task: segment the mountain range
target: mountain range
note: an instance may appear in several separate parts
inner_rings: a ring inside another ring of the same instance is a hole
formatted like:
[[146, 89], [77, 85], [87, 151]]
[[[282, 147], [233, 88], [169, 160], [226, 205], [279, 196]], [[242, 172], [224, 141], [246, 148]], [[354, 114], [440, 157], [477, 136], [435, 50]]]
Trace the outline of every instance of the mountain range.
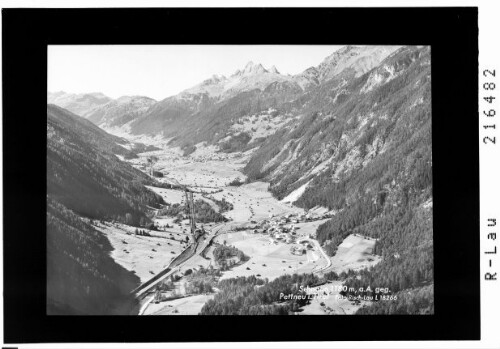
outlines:
[[79, 94], [67, 93], [63, 91], [57, 92], [47, 92], [47, 104], [54, 104], [66, 109], [76, 114], [81, 116], [86, 117], [89, 112], [98, 107], [104, 105], [112, 100], [111, 98], [99, 92], [89, 93], [83, 93]]
[[400, 47], [396, 46], [346, 46], [333, 53], [317, 66], [308, 68], [303, 72], [294, 76], [281, 74], [275, 66], [267, 69], [258, 63], [248, 62], [245, 67], [237, 70], [228, 77], [216, 74], [200, 83], [173, 96], [168, 97], [158, 102], [148, 97], [140, 96], [123, 96], [117, 99], [113, 99], [101, 93], [90, 93], [74, 94], [61, 91], [47, 94], [48, 103], [57, 105], [85, 118], [104, 128], [119, 127], [129, 123], [131, 132], [135, 134], [161, 132], [163, 129], [157, 129], [158, 119], [172, 121], [201, 112], [214, 105], [230, 99], [244, 92], [258, 90], [262, 92], [267, 90], [267, 97], [274, 93], [282, 93], [287, 92], [293, 95], [307, 91], [342, 73], [346, 76], [363, 74], [378, 64], [386, 57]]

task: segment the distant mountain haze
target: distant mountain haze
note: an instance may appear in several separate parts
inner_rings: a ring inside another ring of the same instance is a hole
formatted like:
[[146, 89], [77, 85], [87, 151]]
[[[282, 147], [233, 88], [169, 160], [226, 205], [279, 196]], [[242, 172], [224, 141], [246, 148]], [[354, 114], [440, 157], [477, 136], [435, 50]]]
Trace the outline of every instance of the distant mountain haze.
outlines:
[[47, 92], [47, 104], [54, 104], [66, 109], [76, 114], [84, 117], [91, 111], [95, 108], [103, 105], [107, 103], [113, 99], [99, 92], [78, 94], [67, 93], [63, 91], [57, 92]]
[[[312, 67], [297, 75], [293, 76], [280, 74], [274, 65], [267, 70], [259, 63], [248, 62], [246, 66], [234, 72], [231, 76], [215, 75], [192, 87], [181, 92], [174, 97], [179, 100], [191, 100], [204, 101], [205, 97], [219, 101], [232, 97], [241, 92], [257, 89], [263, 90], [273, 82], [287, 82], [291, 86], [298, 85], [302, 90], [306, 90], [312, 86], [316, 86], [349, 68], [357, 75], [364, 73], [374, 67], [389, 54], [398, 48], [398, 46], [347, 46], [330, 55], [316, 67]], [[83, 117], [87, 118], [98, 125], [106, 127], [122, 126], [146, 114], [147, 109], [157, 102], [153, 99], [141, 96], [125, 96], [114, 100], [98, 92], [93, 93], [75, 94], [61, 91], [57, 92], [48, 92], [47, 97], [48, 103], [55, 104]], [[161, 102], [170, 103], [172, 97], [168, 97]], [[187, 108], [192, 111], [197, 109]]]
[[109, 127], [121, 126], [143, 115], [147, 111], [150, 106], [154, 105], [156, 101], [148, 97], [136, 96], [124, 96], [95, 108], [91, 111], [87, 113], [85, 117], [90, 121], [104, 128]]

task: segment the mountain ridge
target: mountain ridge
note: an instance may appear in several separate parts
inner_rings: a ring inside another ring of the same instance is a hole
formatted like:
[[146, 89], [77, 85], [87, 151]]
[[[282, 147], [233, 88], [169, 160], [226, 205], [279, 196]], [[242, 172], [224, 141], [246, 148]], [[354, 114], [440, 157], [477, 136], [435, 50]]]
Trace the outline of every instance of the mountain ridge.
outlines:
[[142, 172], [121, 161], [116, 155], [116, 151], [127, 150], [114, 143], [121, 138], [110, 135], [90, 122], [72, 113], [54, 105], [48, 105], [47, 110], [47, 194], [60, 203], [77, 213], [90, 218], [103, 219], [128, 220], [130, 224], [138, 225], [140, 221], [148, 220], [145, 214], [146, 206], [157, 206], [163, 202], [162, 198], [143, 187], [155, 182]]
[[[271, 85], [280, 86], [282, 96], [284, 89], [290, 90], [290, 100], [301, 91], [305, 93], [314, 88], [319, 86], [341, 74], [347, 74], [346, 79], [352, 75], [356, 77], [363, 74], [374, 67], [386, 57], [396, 51], [401, 46], [355, 46], [351, 45], [342, 47], [323, 59], [317, 66], [308, 68], [301, 73], [294, 75], [281, 75], [275, 66], [267, 69], [260, 63], [249, 62], [228, 77], [216, 74], [196, 85], [158, 101], [142, 96], [133, 96], [128, 104], [122, 103], [126, 96], [115, 99], [110, 98], [99, 92], [84, 94], [70, 94], [62, 92], [48, 93], [48, 102], [56, 104], [90, 120], [100, 126], [107, 128], [128, 126], [124, 130], [133, 134], [161, 132], [164, 128], [161, 124], [174, 122], [178, 119], [189, 117], [217, 104], [228, 100], [242, 93], [246, 93], [255, 90], [264, 91]], [[148, 118], [152, 124], [148, 126]], [[137, 100], [143, 101], [138, 104]]]
[[62, 108], [49, 104], [47, 108], [47, 286], [47, 315], [109, 315], [128, 314], [134, 311], [136, 303], [128, 294], [141, 282], [137, 276], [115, 262], [111, 256], [113, 248], [105, 235], [95, 227], [94, 221], [119, 221], [136, 226], [150, 222], [148, 215], [151, 207], [160, 207], [164, 202], [162, 198], [144, 186], [155, 184], [154, 180], [142, 172], [123, 162], [115, 155], [116, 143], [120, 138], [108, 134], [89, 121]]
[[111, 98], [107, 96], [100, 92], [84, 93], [74, 94], [76, 93], [67, 93], [63, 91], [57, 92], [47, 92], [47, 100], [48, 104], [54, 104], [66, 109], [80, 116], [84, 117], [95, 108], [104, 104], [112, 100]]

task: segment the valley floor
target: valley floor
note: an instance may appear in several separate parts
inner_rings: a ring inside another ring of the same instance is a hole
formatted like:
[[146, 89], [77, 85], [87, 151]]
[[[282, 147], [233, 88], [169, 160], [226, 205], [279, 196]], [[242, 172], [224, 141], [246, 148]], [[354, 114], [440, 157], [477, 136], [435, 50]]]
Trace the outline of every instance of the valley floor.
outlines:
[[[188, 157], [183, 157], [179, 149], [171, 149], [160, 139], [149, 139], [149, 143], [164, 150], [140, 154], [140, 158], [129, 161], [135, 167], [147, 172], [146, 156], [154, 155], [159, 158], [154, 170], [162, 171], [166, 176], [159, 180], [168, 183], [185, 185], [196, 191], [194, 197], [208, 202], [215, 210], [219, 208], [212, 200], [225, 200], [233, 204], [233, 209], [223, 213], [230, 221], [226, 226], [241, 226], [258, 222], [269, 218], [291, 214], [302, 214], [305, 210], [275, 199], [268, 190], [268, 183], [259, 182], [237, 186], [227, 185], [236, 178], [245, 179], [241, 171], [249, 154], [218, 154], [208, 147], [198, 146], [198, 150]], [[379, 259], [371, 254], [375, 241], [352, 235], [345, 240], [334, 257], [328, 257], [316, 240], [309, 238], [325, 220], [296, 223], [297, 235], [295, 243], [273, 240], [266, 234], [254, 233], [253, 229], [234, 231], [229, 230], [216, 236], [212, 242], [234, 246], [248, 256], [249, 260], [224, 271], [220, 279], [254, 275], [272, 280], [284, 274], [334, 271], [338, 273], [351, 269], [359, 269], [377, 263]], [[165, 231], [147, 231], [153, 236], [135, 236], [133, 227], [108, 223], [97, 227], [108, 237], [114, 248], [112, 256], [118, 263], [137, 274], [143, 283], [165, 268], [171, 260], [188, 245], [184, 241], [189, 232], [188, 220], [183, 221], [181, 225], [173, 224], [173, 217], [155, 217], [155, 223]], [[199, 313], [203, 305], [213, 294], [185, 295], [183, 279], [176, 283], [176, 291], [168, 293], [171, 300], [153, 303], [151, 293], [143, 298], [141, 313], [145, 315], [168, 315], [173, 314], [190, 315]], [[337, 285], [341, 281], [324, 285], [318, 292], [324, 294], [328, 293], [328, 297], [315, 299], [302, 310], [301, 314], [352, 314], [362, 305], [355, 305], [346, 300], [339, 300], [331, 285]], [[215, 265], [212, 254], [214, 247], [209, 247], [203, 255], [195, 255], [177, 269], [176, 274], [181, 275], [188, 269], [197, 270]], [[184, 204], [184, 193], [178, 190], [148, 187], [153, 191], [162, 196], [165, 202], [172, 204]], [[298, 246], [301, 241], [311, 242], [311, 247], [302, 255], [291, 254], [291, 246]], [[206, 224], [204, 228], [210, 230], [215, 224]]]
[[234, 277], [255, 275], [264, 278], [268, 278], [270, 281], [283, 274], [304, 273], [310, 273], [324, 267], [327, 263], [319, 251], [315, 250], [309, 250], [303, 255], [295, 255], [290, 252], [291, 245], [283, 242], [271, 243], [268, 236], [261, 234], [254, 234], [248, 231], [242, 231], [219, 235], [216, 240], [221, 244], [224, 240], [228, 244], [236, 247], [250, 257], [248, 261], [225, 272], [221, 279], [233, 278]]
[[150, 231], [142, 228], [152, 236], [143, 236], [135, 235], [135, 227], [128, 226], [124, 224], [107, 222], [104, 224], [98, 223], [95, 227], [105, 234], [111, 243], [114, 249], [111, 253], [112, 258], [119, 264], [129, 270], [134, 272], [140, 278], [141, 282], [145, 282], [165, 268], [171, 260], [181, 252], [187, 245], [184, 241], [185, 235], [172, 229], [168, 230], [173, 232]]

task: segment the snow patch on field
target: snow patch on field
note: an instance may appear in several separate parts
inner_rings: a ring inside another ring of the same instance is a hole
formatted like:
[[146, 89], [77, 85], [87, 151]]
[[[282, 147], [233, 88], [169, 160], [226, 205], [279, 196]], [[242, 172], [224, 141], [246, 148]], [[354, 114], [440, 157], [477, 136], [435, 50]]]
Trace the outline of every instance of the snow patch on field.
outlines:
[[257, 221], [269, 218], [269, 214], [280, 215], [288, 213], [304, 213], [303, 209], [294, 207], [290, 207], [290, 205], [279, 201], [267, 190], [269, 184], [264, 182], [255, 182], [250, 184], [242, 185], [238, 187], [226, 187], [222, 191], [211, 195], [216, 199], [220, 200], [224, 199], [233, 204], [234, 209], [223, 214], [228, 218], [236, 222], [249, 222], [253, 220]]
[[109, 223], [101, 224], [99, 223], [94, 227], [104, 233], [114, 248], [110, 255], [115, 261], [126, 269], [132, 271], [140, 278], [141, 282], [146, 281], [164, 269], [174, 257], [178, 255], [184, 248], [179, 239], [174, 240], [167, 238], [170, 236], [168, 232], [151, 231], [143, 229], [154, 235], [150, 237], [146, 236], [136, 236], [134, 233], [136, 228], [122, 224], [115, 224]]
[[381, 257], [373, 254], [373, 250], [377, 240], [356, 234], [351, 234], [340, 244], [336, 253], [335, 256], [331, 257], [332, 266], [331, 267], [333, 271], [340, 273], [349, 269], [355, 270], [359, 270], [370, 267], [381, 261]]
[[183, 203], [184, 197], [184, 192], [179, 190], [168, 189], [155, 187], [151, 186], [146, 186], [148, 189], [154, 192], [159, 195], [163, 198], [165, 202], [172, 204], [178, 203], [179, 204]]
[[312, 208], [307, 212], [309, 213], [318, 216], [320, 216], [328, 212], [329, 212], [328, 208], [320, 206], [316, 206]]
[[302, 196], [310, 182], [310, 181], [301, 186], [297, 189], [292, 192], [280, 201], [287, 203], [292, 203], [296, 201]]
[[[307, 251], [305, 255], [295, 255], [291, 253], [290, 249], [292, 245], [281, 242], [274, 243], [270, 243], [268, 236], [261, 234], [254, 234], [247, 232], [236, 232], [221, 235], [216, 238], [217, 242], [222, 243], [226, 240], [226, 244], [234, 246], [250, 257], [248, 261], [225, 272], [221, 278], [224, 279], [244, 276], [257, 275], [261, 278], [266, 278], [272, 280], [284, 274], [301, 273], [310, 273], [319, 268], [325, 267], [328, 262], [316, 249]], [[305, 235], [309, 232], [315, 232], [320, 222], [309, 222], [300, 224], [301, 228], [298, 233]]]

